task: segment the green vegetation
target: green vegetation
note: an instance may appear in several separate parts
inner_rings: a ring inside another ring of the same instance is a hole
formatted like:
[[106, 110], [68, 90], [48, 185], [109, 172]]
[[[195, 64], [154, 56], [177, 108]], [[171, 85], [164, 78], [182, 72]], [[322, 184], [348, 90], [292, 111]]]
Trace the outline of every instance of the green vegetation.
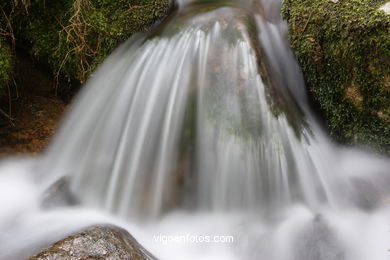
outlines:
[[390, 152], [390, 16], [378, 8], [388, 0], [351, 0], [334, 2], [330, 0], [284, 0], [282, 14], [289, 24], [290, 41], [304, 73], [310, 90], [326, 117], [333, 136], [342, 142], [349, 144], [363, 144], [389, 154]]
[[49, 65], [54, 75], [56, 80], [68, 81], [75, 79], [83, 83], [86, 79], [112, 50], [135, 33], [147, 30], [152, 24], [165, 15], [169, 7], [169, 0], [58, 0], [54, 1], [32, 0], [24, 3], [29, 5], [16, 4], [21, 1], [8, 0], [4, 5], [3, 15], [10, 17], [10, 22], [18, 44], [24, 45], [35, 59]]
[[0, 39], [0, 96], [5, 90], [7, 85], [11, 80], [12, 71], [13, 67], [13, 62], [12, 53], [10, 48], [6, 42], [4, 40]]
[[87, 77], [117, 45], [130, 37], [134, 33], [148, 29], [150, 25], [165, 14], [168, 8], [169, 1], [151, 0], [62, 0], [60, 1], [37, 1], [30, 6], [30, 14], [23, 23], [22, 36], [32, 43], [32, 51], [35, 57], [46, 57], [55, 72], [64, 74], [68, 77], [77, 79], [83, 83]]
[[0, 96], [5, 92], [6, 87], [10, 82], [12, 78], [13, 65], [14, 65], [13, 57], [14, 57], [11, 46], [10, 46], [13, 41], [12, 27], [10, 28], [9, 16], [5, 12], [2, 4], [0, 7]]

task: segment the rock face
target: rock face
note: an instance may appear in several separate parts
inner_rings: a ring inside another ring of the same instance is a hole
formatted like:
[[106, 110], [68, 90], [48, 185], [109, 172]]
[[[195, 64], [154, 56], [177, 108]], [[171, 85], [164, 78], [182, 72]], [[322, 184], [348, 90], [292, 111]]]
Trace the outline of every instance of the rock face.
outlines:
[[86, 230], [70, 236], [56, 243], [32, 257], [28, 260], [78, 260], [82, 259], [89, 260], [95, 259], [126, 260], [151, 260], [156, 258], [147, 251], [126, 231], [120, 228], [113, 226], [99, 225], [91, 227]]
[[289, 31], [290, 41], [306, 79], [310, 92], [325, 116], [333, 136], [342, 142], [349, 144], [363, 144], [389, 154], [390, 149], [390, 17], [383, 8], [388, 0], [354, 0], [342, 1], [320, 0], [284, 0], [282, 14], [289, 24]]

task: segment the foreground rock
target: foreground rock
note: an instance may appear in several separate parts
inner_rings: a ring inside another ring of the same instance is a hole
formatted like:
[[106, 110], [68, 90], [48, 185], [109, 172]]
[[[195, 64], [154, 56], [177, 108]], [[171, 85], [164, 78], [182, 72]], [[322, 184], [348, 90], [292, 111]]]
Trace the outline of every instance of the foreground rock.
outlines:
[[346, 1], [322, 0], [284, 0], [283, 13], [289, 24], [290, 41], [308, 84], [310, 91], [326, 117], [333, 136], [346, 143], [353, 144], [365, 144], [390, 154], [390, 15], [386, 12], [387, 0], [350, 0]]
[[99, 225], [91, 227], [86, 230], [70, 236], [54, 244], [50, 247], [42, 251], [36, 255], [30, 258], [30, 260], [59, 260], [63, 259], [70, 260], [86, 259], [90, 260], [94, 259], [131, 260], [151, 260], [156, 258], [147, 251], [126, 231], [120, 228], [113, 226], [101, 226]]

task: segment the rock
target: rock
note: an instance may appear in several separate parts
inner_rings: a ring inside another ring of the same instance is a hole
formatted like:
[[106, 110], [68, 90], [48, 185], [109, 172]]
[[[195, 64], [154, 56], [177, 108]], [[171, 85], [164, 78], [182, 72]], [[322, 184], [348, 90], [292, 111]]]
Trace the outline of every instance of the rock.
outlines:
[[41, 205], [44, 208], [52, 208], [66, 206], [71, 206], [79, 204], [77, 200], [72, 191], [71, 192], [69, 181], [64, 177], [54, 183], [47, 189], [43, 195]]
[[69, 236], [62, 240], [55, 243], [48, 248], [29, 258], [29, 260], [77, 260], [81, 259], [90, 260], [96, 259], [125, 260], [152, 260], [156, 258], [139, 244], [127, 231], [118, 227], [110, 225], [96, 225], [76, 234]]
[[295, 238], [293, 248], [294, 255], [293, 259], [306, 260], [345, 260], [345, 253], [340, 245], [342, 244], [338, 241], [337, 232], [326, 221], [321, 215], [317, 215], [312, 221], [308, 222], [301, 228], [299, 232]]

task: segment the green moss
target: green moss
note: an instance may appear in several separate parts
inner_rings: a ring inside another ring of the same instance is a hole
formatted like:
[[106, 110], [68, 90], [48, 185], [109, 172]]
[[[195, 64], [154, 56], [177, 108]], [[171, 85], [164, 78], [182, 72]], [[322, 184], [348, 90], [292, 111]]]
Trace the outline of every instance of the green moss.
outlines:
[[0, 96], [6, 93], [6, 87], [10, 82], [12, 78], [12, 75], [14, 63], [14, 57], [12, 49], [9, 42], [12, 42], [12, 31], [10, 30], [8, 21], [9, 17], [9, 13], [7, 12], [10, 8], [9, 3], [0, 5]]
[[12, 75], [13, 67], [13, 57], [10, 46], [2, 39], [0, 39], [0, 94], [1, 96], [4, 92], [11, 79]]
[[31, 2], [27, 16], [25, 10], [20, 10], [18, 15], [14, 22], [14, 27], [18, 36], [31, 44], [31, 52], [34, 57], [49, 64], [56, 76], [64, 76], [69, 79], [77, 79], [82, 83], [112, 50], [136, 32], [144, 31], [167, 12], [169, 5], [169, 0], [62, 0], [52, 1], [36, 0]]
[[350, 144], [364, 144], [390, 154], [390, 88], [389, 83], [390, 69], [390, 16], [377, 9], [387, 0], [352, 0], [335, 3], [329, 0], [284, 0], [282, 12], [289, 25], [290, 41], [307, 80], [309, 88], [325, 115], [332, 133], [339, 141]]

